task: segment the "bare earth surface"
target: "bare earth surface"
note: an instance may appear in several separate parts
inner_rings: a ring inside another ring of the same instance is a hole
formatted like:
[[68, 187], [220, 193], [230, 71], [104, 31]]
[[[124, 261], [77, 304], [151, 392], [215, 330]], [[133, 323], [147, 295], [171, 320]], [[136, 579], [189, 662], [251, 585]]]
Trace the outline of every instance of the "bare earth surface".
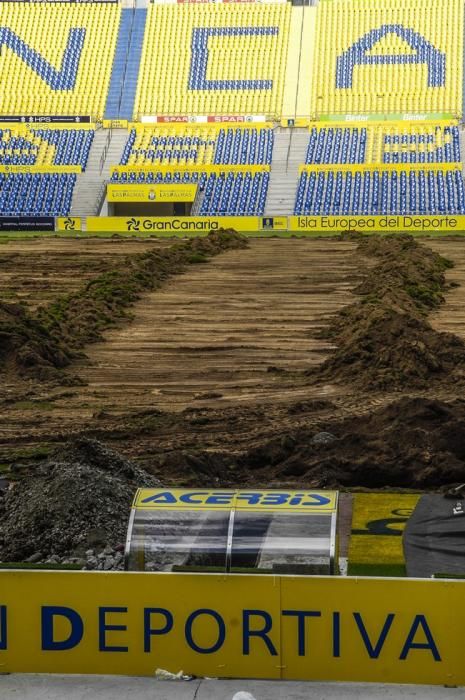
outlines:
[[[83, 433], [99, 439], [150, 468], [154, 453], [184, 450], [226, 450], [237, 453], [299, 428], [323, 428], [335, 421], [369, 413], [413, 392], [356, 391], [350, 383], [312, 382], [301, 371], [321, 363], [333, 351], [330, 343], [319, 336], [334, 314], [355, 299], [351, 291], [359, 282], [361, 272], [373, 264], [373, 260], [360, 258], [353, 241], [306, 239], [287, 240], [264, 239], [250, 241], [249, 249], [229, 251], [201, 264], [191, 265], [186, 272], [169, 280], [161, 289], [144, 295], [131, 309], [133, 319], [104, 334], [105, 341], [85, 348], [86, 356], [70, 369], [85, 382], [83, 386], [59, 387], [37, 386], [30, 382], [3, 384], [0, 396], [0, 464], [42, 455], [70, 436]], [[0, 247], [0, 281], [7, 289], [27, 289], [26, 299], [32, 306], [45, 290], [50, 298], [77, 288], [85, 280], [109, 268], [117, 258], [157, 246], [171, 245], [174, 241], [96, 240], [51, 240], [14, 242]], [[452, 259], [456, 266], [447, 272], [447, 279], [462, 285], [447, 292], [446, 304], [429, 316], [433, 327], [465, 336], [465, 243], [460, 240], [426, 241], [422, 243]], [[191, 475], [167, 467], [160, 471], [158, 460], [154, 472], [168, 483], [196, 484], [200, 474], [194, 469]], [[450, 388], [430, 387], [414, 391], [413, 396], [451, 400]], [[15, 279], [30, 279], [30, 285], [15, 285]], [[44, 283], [44, 265], [53, 284]], [[206, 472], [205, 481], [211, 481], [211, 471]]]
[[160, 239], [155, 240], [119, 239], [37, 239], [11, 240], [0, 246], [0, 299], [17, 302], [22, 301], [31, 309], [54, 300], [60, 295], [74, 292], [86, 281], [110, 268], [114, 262], [122, 257], [158, 247], [172, 245], [171, 241]]
[[252, 240], [247, 250], [229, 251], [206, 264], [194, 266], [186, 273], [170, 281], [161, 289], [146, 296], [133, 308], [134, 322], [105, 335], [105, 342], [91, 348], [88, 362], [76, 370], [89, 386], [86, 395], [90, 401], [104, 398], [114, 405], [137, 407], [152, 405], [164, 410], [179, 411], [190, 405], [223, 407], [237, 404], [289, 402], [303, 390], [280, 376], [280, 371], [303, 370], [322, 361], [332, 346], [316, 336], [330, 316], [352, 300], [351, 289], [354, 283], [356, 267], [353, 255], [354, 243], [295, 240], [278, 240]]

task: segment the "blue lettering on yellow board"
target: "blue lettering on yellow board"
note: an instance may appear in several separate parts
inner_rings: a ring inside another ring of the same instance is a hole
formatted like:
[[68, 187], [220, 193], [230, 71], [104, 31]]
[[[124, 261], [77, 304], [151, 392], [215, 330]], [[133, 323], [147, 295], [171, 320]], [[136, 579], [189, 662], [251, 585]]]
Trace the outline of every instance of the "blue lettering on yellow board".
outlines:
[[[151, 650], [151, 637], [168, 634], [172, 630], [174, 623], [174, 616], [170, 611], [164, 608], [144, 608], [144, 652], [149, 653]], [[153, 628], [151, 625], [152, 615], [161, 615], [164, 619], [164, 623], [159, 627]]]
[[7, 607], [4, 605], [0, 605], [0, 651], [7, 650]]
[[371, 659], [378, 659], [381, 652], [395, 617], [395, 615], [391, 613], [388, 614], [376, 643], [372, 643], [370, 639], [363, 620], [362, 615], [358, 612], [354, 612], [353, 615], [355, 621], [368, 654]]
[[177, 499], [172, 493], [168, 492], [163, 492], [159, 493], [156, 493], [149, 496], [141, 501], [144, 503], [173, 504], [177, 503]]
[[[77, 646], [82, 640], [84, 633], [84, 623], [82, 618], [76, 611], [71, 608], [60, 606], [43, 606], [41, 610], [42, 651], [63, 651], [71, 649]], [[67, 638], [59, 640], [55, 638], [54, 622], [56, 617], [61, 617], [66, 619], [70, 625], [70, 631]]]
[[53, 90], [61, 91], [74, 89], [85, 39], [86, 28], [70, 28], [66, 46], [64, 51], [60, 71], [51, 64], [38, 52], [27, 44], [14, 32], [8, 27], [0, 27], [0, 52], [4, 45], [11, 50]]
[[331, 498], [319, 493], [301, 493], [271, 492], [218, 492], [200, 491], [186, 492], [179, 495], [169, 491], [160, 491], [147, 496], [140, 501], [141, 504], [166, 505], [181, 503], [188, 505], [209, 505], [213, 506], [222, 505], [233, 505], [235, 499], [239, 503], [244, 502], [251, 506], [277, 507], [281, 506], [322, 507], [331, 503]]
[[[436, 645], [430, 628], [424, 615], [420, 614], [415, 616], [404, 646], [400, 655], [400, 660], [405, 660], [412, 649], [425, 650], [430, 650], [435, 661], [441, 661], [441, 657], [438, 649]], [[413, 642], [419, 628], [422, 629], [426, 639], [426, 642]]]
[[[277, 656], [278, 653], [272, 641], [269, 636], [269, 632], [271, 631], [273, 624], [272, 616], [268, 612], [261, 610], [250, 610], [243, 610], [243, 655], [250, 655], [250, 638], [254, 637], [262, 639], [271, 656]], [[257, 628], [251, 629], [251, 619], [259, 617], [263, 623], [261, 627]]]
[[298, 656], [305, 656], [306, 652], [306, 619], [313, 617], [321, 617], [321, 611], [295, 610], [283, 610], [282, 615], [284, 616], [297, 617], [298, 643]]
[[[65, 652], [78, 647], [85, 636], [85, 618], [72, 608], [60, 606], [42, 606], [41, 611], [41, 647], [44, 652]], [[228, 636], [228, 628], [224, 618], [216, 609], [198, 608], [187, 614], [182, 627], [176, 627], [183, 630], [185, 643], [192, 651], [203, 655], [217, 653], [223, 646]], [[242, 609], [242, 656], [250, 656], [256, 651], [265, 650], [271, 657], [278, 656], [279, 652], [273, 640], [273, 629], [281, 626], [280, 620], [275, 620], [270, 612], [262, 609]], [[286, 609], [281, 611], [281, 617], [295, 619], [295, 637], [298, 657], [304, 657], [311, 652], [311, 644], [307, 644], [307, 637], [311, 638], [311, 619], [326, 621], [331, 624], [332, 648], [332, 658], [341, 658], [341, 612], [335, 611], [328, 615], [319, 610]], [[130, 634], [131, 630], [124, 622], [128, 607], [101, 606], [97, 609], [98, 627], [98, 652], [130, 652], [128, 644], [110, 644], [109, 633]], [[413, 651], [429, 652], [435, 662], [441, 662], [441, 655], [425, 615], [416, 613], [412, 619], [399, 653], [399, 660], [404, 662]], [[396, 613], [388, 613], [378, 631], [368, 633], [366, 620], [360, 612], [347, 613], [353, 621], [352, 632], [360, 638], [370, 659], [381, 660], [389, 636], [395, 624]], [[143, 649], [145, 653], [156, 652], [155, 638], [162, 638], [172, 633], [175, 627], [175, 617], [172, 611], [159, 607], [145, 607], [143, 611]], [[0, 651], [7, 650], [7, 608], [4, 604], [0, 608]], [[212, 642], [206, 646], [199, 641], [197, 630], [203, 630], [207, 624], [215, 629]], [[60, 617], [69, 624], [69, 630], [63, 638], [57, 638], [55, 623]], [[118, 616], [119, 624], [110, 624], [107, 615]], [[347, 638], [347, 648], [353, 649], [353, 636]]]
[[127, 630], [126, 625], [122, 625], [108, 624], [106, 618], [107, 613], [118, 614], [122, 614], [127, 613], [127, 607], [99, 607], [98, 613], [99, 625], [99, 651], [104, 652], [128, 652], [128, 646], [110, 646], [107, 641], [107, 632], [123, 632]]

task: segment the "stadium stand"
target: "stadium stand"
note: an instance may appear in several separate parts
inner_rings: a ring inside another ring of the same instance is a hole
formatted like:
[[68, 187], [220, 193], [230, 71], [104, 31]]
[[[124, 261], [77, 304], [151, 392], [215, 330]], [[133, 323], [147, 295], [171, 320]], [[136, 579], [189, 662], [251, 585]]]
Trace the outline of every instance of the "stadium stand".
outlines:
[[306, 166], [301, 173], [297, 191], [294, 214], [326, 215], [353, 214], [371, 215], [400, 214], [436, 214], [465, 213], [465, 190], [463, 182], [458, 124], [451, 122], [402, 124], [385, 122], [361, 127], [352, 125], [312, 126], [306, 154]]
[[[121, 165], [135, 166], [134, 171], [113, 172], [111, 182], [146, 183], [197, 183], [201, 194], [197, 214], [202, 215], [240, 215], [263, 214], [269, 182], [269, 171], [262, 169], [251, 173], [246, 166], [270, 166], [272, 159], [274, 136], [273, 129], [269, 126], [246, 127], [242, 126], [219, 126], [185, 126], [132, 128], [122, 156]], [[213, 173], [201, 166], [226, 166], [224, 170], [219, 167]], [[137, 171], [140, 165], [153, 165], [153, 170]], [[170, 172], [157, 170], [157, 166], [169, 166]], [[230, 170], [227, 166], [244, 166], [243, 170]], [[189, 166], [189, 170], [177, 170], [181, 166]]]
[[194, 126], [181, 129], [174, 127], [145, 128], [140, 130], [132, 129], [122, 156], [121, 164], [142, 164], [146, 163], [182, 165], [195, 164], [270, 164], [272, 159], [273, 139], [273, 130], [268, 127], [255, 128]]
[[134, 115], [155, 114], [257, 114], [280, 118], [282, 110], [291, 8], [291, 3], [260, 4], [254, 2], [242, 4], [149, 4]]
[[[66, 215], [70, 213], [73, 189], [77, 178], [76, 173], [66, 172], [53, 172], [54, 166], [79, 166], [85, 170], [94, 134], [92, 129], [29, 128], [11, 125], [0, 130], [0, 165], [19, 169], [27, 166], [28, 172], [8, 172], [0, 173], [0, 214], [7, 216], [21, 215], [34, 216], [46, 215], [51, 216]], [[34, 169], [43, 166], [49, 167], [51, 172], [34, 172]]]
[[70, 212], [73, 188], [76, 182], [76, 174], [61, 173], [45, 174], [26, 173], [6, 174], [0, 173], [0, 213], [4, 216], [26, 215], [31, 216], [53, 216], [68, 215]]
[[0, 114], [13, 115], [90, 115], [99, 119], [103, 116], [112, 66], [121, 9], [120, 3], [100, 2], [83, 3], [65, 2], [0, 2]]
[[[459, 213], [465, 210], [458, 120], [462, 115], [464, 42], [463, 0], [321, 0], [315, 7], [293, 5], [290, 2], [154, 2], [129, 8], [120, 2], [0, 2], [0, 114], [27, 120], [29, 115], [143, 120], [151, 123], [131, 126], [119, 165], [126, 167], [112, 175], [111, 182], [198, 182], [199, 193], [192, 212], [200, 214], [264, 214], [268, 188], [277, 213]], [[78, 166], [85, 170], [95, 132], [39, 125], [0, 125], [0, 213], [68, 214], [77, 174], [62, 168]], [[276, 135], [268, 122], [312, 120], [306, 151], [282, 133]], [[101, 156], [93, 149], [92, 166], [101, 170]], [[246, 120], [242, 123], [214, 124], [215, 118]], [[192, 120], [197, 123], [169, 123], [169, 119]], [[101, 132], [95, 142], [109, 148]], [[291, 202], [286, 212], [277, 211], [284, 201]], [[306, 165], [292, 174], [297, 162]], [[42, 165], [51, 171], [37, 172]]]
[[413, 170], [375, 171], [348, 170], [310, 171], [302, 173], [299, 183], [294, 214], [317, 215], [359, 214], [364, 215], [407, 214], [465, 214], [465, 194], [462, 175], [459, 169], [445, 171], [431, 168], [427, 170]]
[[314, 114], [384, 113], [382, 114], [417, 112], [447, 114], [458, 118], [462, 112], [463, 52], [463, 31], [464, 13], [462, 0], [382, 0], [333, 0], [319, 3], [317, 17], [313, 95]]
[[401, 126], [388, 123], [361, 127], [355, 126], [315, 126], [311, 128], [305, 163], [311, 164], [352, 163], [427, 163], [460, 162], [460, 136], [457, 124], [450, 123], [406, 123]]
[[0, 165], [79, 165], [85, 169], [94, 135], [94, 130], [49, 128], [43, 129], [32, 128], [28, 131], [10, 126], [4, 129], [0, 128]]

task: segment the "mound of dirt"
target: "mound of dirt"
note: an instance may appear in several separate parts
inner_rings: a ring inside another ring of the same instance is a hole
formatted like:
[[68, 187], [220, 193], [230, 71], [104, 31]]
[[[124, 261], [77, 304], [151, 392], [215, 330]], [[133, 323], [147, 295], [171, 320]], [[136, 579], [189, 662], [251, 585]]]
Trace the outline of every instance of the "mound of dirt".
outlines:
[[159, 287], [169, 278], [184, 271], [189, 264], [206, 261], [210, 257], [229, 249], [247, 247], [247, 240], [232, 230], [228, 229], [210, 233], [204, 238], [195, 238], [188, 241], [174, 244], [169, 248], [150, 251], [127, 257], [116, 268], [94, 278], [76, 292], [60, 298], [50, 305], [38, 309], [34, 316], [29, 315], [21, 305], [0, 303], [0, 367], [2, 371], [16, 372], [39, 380], [55, 380], [65, 384], [75, 383], [73, 378], [60, 372], [60, 368], [66, 367], [85, 345], [101, 339], [103, 331], [128, 316], [128, 308], [143, 294]]
[[297, 482], [300, 487], [361, 487], [372, 488], [397, 487], [414, 489], [433, 488], [465, 482], [465, 401], [459, 400], [448, 403], [422, 398], [403, 398], [371, 414], [348, 418], [340, 422], [324, 424], [324, 430], [336, 439], [318, 440], [316, 431], [304, 430], [278, 438], [252, 450], [241, 458], [241, 467], [254, 470], [253, 479], [255, 483]]
[[57, 378], [57, 369], [67, 366], [71, 360], [71, 353], [65, 345], [59, 343], [41, 323], [29, 315], [22, 305], [0, 302], [0, 366], [6, 367], [23, 375], [33, 373], [38, 379], [47, 380]]
[[194, 238], [186, 242], [176, 243], [169, 248], [153, 250], [126, 258], [118, 268], [107, 272], [90, 281], [76, 293], [60, 299], [46, 308], [39, 311], [38, 316], [41, 322], [54, 338], [77, 350], [82, 348], [87, 344], [101, 339], [102, 331], [128, 316], [127, 309], [140, 298], [141, 294], [157, 289], [171, 276], [182, 273], [189, 264], [207, 260], [209, 256], [217, 255], [226, 250], [247, 247], [247, 240], [232, 230], [222, 230], [210, 233], [204, 238]]
[[455, 381], [465, 373], [465, 343], [455, 335], [435, 331], [425, 318], [430, 311], [443, 303], [447, 285], [444, 272], [453, 264], [419, 243], [410, 236], [384, 237], [372, 237], [359, 243], [357, 254], [377, 258], [377, 264], [370, 268], [364, 280], [353, 292], [360, 297], [358, 301], [340, 311], [334, 318], [324, 335], [338, 347], [335, 351], [320, 367], [308, 371], [309, 376], [333, 382], [349, 382], [363, 391], [370, 388], [391, 390], [413, 387], [423, 387], [434, 378], [447, 379], [455, 371]]
[[82, 556], [89, 548], [102, 549], [125, 541], [131, 502], [137, 487], [159, 485], [158, 480], [97, 441], [81, 438], [64, 446], [33, 472], [13, 484], [11, 488], [0, 496], [0, 561], [20, 561], [35, 555], [35, 559], [44, 559], [49, 555], [67, 556], [71, 555]]

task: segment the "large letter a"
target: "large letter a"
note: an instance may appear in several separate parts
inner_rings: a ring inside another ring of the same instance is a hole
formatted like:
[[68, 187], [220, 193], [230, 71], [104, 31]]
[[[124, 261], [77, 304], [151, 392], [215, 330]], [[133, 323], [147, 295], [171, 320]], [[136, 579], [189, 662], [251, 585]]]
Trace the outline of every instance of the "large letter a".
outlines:
[[[428, 87], [440, 87], [445, 85], [446, 58], [445, 54], [435, 47], [420, 34], [399, 24], [386, 24], [377, 29], [372, 30], [364, 35], [338, 57], [336, 65], [336, 88], [352, 88], [354, 66], [359, 65], [388, 64], [426, 64], [428, 68]], [[415, 53], [414, 54], [366, 55], [386, 34], [395, 34], [405, 41]]]

